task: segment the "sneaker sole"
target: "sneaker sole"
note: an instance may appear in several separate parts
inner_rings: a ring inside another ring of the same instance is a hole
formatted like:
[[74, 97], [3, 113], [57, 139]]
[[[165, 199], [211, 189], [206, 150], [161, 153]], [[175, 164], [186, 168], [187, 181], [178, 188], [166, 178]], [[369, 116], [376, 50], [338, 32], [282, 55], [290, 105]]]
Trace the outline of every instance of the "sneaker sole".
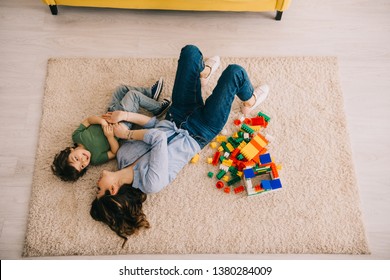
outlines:
[[[215, 60], [215, 64], [211, 68], [211, 70], [208, 76], [208, 77], [203, 80], [203, 84], [201, 81], [201, 86], [203, 87], [207, 86], [208, 83], [211, 77], [216, 71], [220, 66], [221, 63], [220, 58], [219, 56], [215, 56], [218, 57], [218, 58], [219, 59]], [[216, 57], [211, 57], [214, 58]]]
[[158, 82], [156, 91], [153, 97], [154, 100], [158, 100], [159, 97], [161, 93], [163, 86], [163, 78], [161, 77]]
[[257, 96], [256, 102], [252, 107], [247, 109], [247, 110], [244, 109], [245, 107], [242, 108], [241, 111], [244, 115], [248, 115], [254, 110], [262, 103], [267, 99], [269, 92], [269, 86], [267, 85], [263, 85], [265, 86], [265, 90], [262, 90], [264, 94], [264, 95], [260, 97], [262, 98], [258, 97]]
[[171, 104], [165, 108], [162, 112], [155, 116], [158, 118], [164, 115], [168, 110], [171, 106]]

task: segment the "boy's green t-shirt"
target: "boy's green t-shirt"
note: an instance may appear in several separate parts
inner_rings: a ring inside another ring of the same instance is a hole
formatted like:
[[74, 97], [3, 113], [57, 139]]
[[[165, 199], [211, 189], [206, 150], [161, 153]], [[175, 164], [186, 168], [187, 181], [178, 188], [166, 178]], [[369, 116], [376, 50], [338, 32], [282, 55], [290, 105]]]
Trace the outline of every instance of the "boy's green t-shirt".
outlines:
[[108, 161], [108, 151], [110, 150], [110, 146], [101, 126], [94, 124], [86, 128], [83, 124], [79, 124], [81, 125], [73, 132], [72, 137], [73, 142], [83, 145], [91, 154], [91, 159], [90, 163], [93, 165], [97, 165], [102, 164]]

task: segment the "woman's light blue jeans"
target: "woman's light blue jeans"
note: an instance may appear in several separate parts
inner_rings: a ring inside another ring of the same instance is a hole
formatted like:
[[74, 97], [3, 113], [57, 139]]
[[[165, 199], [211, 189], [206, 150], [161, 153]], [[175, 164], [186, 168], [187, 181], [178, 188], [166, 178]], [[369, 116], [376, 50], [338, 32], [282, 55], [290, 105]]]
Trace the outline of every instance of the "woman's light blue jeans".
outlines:
[[201, 91], [200, 74], [205, 67], [202, 54], [196, 46], [186, 45], [181, 51], [172, 94], [172, 104], [165, 119], [174, 121], [179, 128], [186, 129], [202, 148], [218, 135], [226, 123], [230, 113], [232, 104], [236, 95], [242, 101], [247, 101], [252, 97], [254, 89], [244, 68], [239, 65], [229, 65], [222, 73], [211, 95], [203, 102]]

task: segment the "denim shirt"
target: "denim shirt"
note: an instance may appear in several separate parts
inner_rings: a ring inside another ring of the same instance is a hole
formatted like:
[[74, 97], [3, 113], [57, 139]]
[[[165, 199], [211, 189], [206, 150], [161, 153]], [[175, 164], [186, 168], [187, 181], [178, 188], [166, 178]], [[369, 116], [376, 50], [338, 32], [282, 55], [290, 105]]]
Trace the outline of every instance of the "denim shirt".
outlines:
[[[117, 153], [118, 168], [123, 169], [137, 161], [134, 167], [134, 172], [133, 187], [139, 189], [145, 193], [155, 193], [160, 191], [175, 179], [180, 170], [186, 165], [193, 156], [201, 150], [199, 145], [189, 134], [187, 130], [177, 128], [174, 122], [166, 120], [158, 121], [154, 116], [144, 127], [150, 129], [144, 136], [143, 141], [133, 140], [125, 141], [121, 146]], [[175, 138], [170, 139], [171, 136]]]

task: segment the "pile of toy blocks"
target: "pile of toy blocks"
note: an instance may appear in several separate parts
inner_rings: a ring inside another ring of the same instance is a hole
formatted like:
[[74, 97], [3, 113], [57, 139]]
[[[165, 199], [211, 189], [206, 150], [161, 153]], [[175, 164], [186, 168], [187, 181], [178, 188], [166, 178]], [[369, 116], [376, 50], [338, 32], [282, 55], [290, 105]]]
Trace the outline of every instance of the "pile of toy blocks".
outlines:
[[[234, 124], [240, 129], [230, 137], [222, 135], [218, 135], [214, 141], [210, 143], [210, 147], [217, 150], [212, 157], [208, 158], [208, 163], [219, 167], [216, 177], [218, 180], [215, 186], [219, 189], [223, 189], [224, 193], [231, 193], [232, 188], [235, 194], [241, 193], [246, 190], [247, 195], [250, 196], [261, 194], [276, 190], [283, 188], [278, 173], [282, 166], [275, 164], [267, 150], [268, 139], [260, 132], [267, 127], [270, 119], [266, 114], [259, 112], [255, 118], [248, 118], [242, 117], [239, 119], [234, 120]], [[208, 177], [213, 178], [214, 173], [209, 171]]]

